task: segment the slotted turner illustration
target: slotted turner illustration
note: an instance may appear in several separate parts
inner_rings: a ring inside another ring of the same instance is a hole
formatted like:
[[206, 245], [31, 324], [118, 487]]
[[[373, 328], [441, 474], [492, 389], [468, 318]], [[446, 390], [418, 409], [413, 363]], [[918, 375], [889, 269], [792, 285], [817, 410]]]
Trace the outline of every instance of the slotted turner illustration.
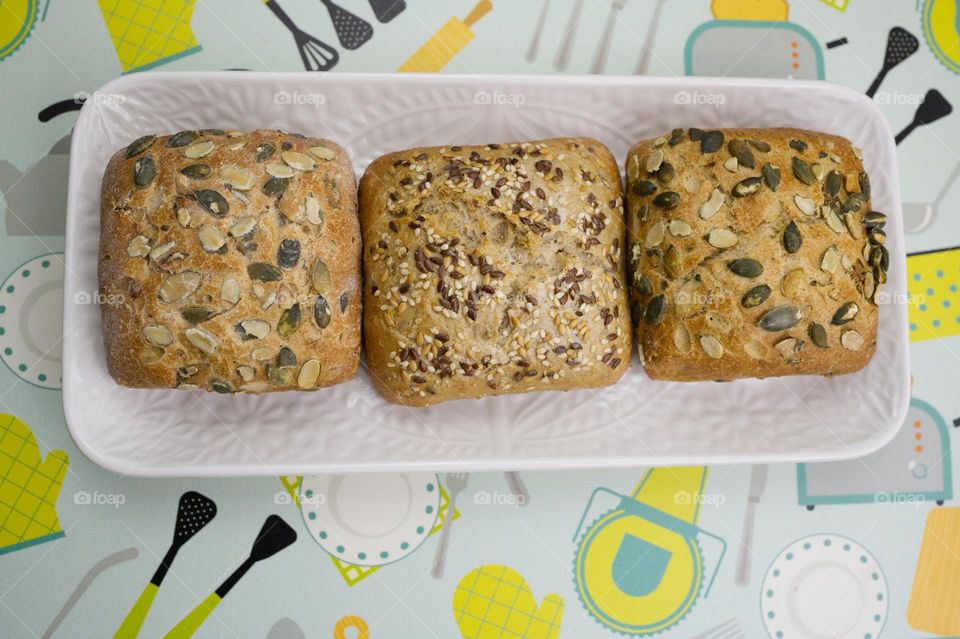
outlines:
[[212, 500], [197, 492], [189, 491], [182, 495], [179, 501], [173, 540], [167, 552], [153, 576], [115, 634], [113, 639], [133, 639], [138, 635], [160, 586], [180, 549], [215, 517], [217, 513], [216, 505]]
[[884, 62], [880, 71], [866, 92], [869, 97], [873, 97], [882, 83], [888, 72], [915, 53], [920, 45], [917, 38], [903, 28], [896, 26], [891, 29], [888, 36]]
[[163, 639], [187, 639], [193, 635], [222, 600], [255, 563], [268, 558], [289, 546], [297, 540], [297, 534], [283, 519], [276, 515], [270, 515], [265, 521], [254, 542], [249, 556], [220, 586], [166, 634]]
[[930, 89], [917, 109], [914, 118], [911, 123], [900, 132], [895, 138], [896, 144], [900, 144], [904, 139], [918, 127], [929, 124], [949, 115], [953, 110], [952, 106], [942, 94], [937, 89]]
[[293, 36], [306, 71], [327, 71], [334, 67], [339, 61], [339, 54], [335, 49], [324, 42], [305, 32], [299, 28], [279, 5], [273, 0], [263, 0], [266, 5], [288, 29]]
[[331, 0], [321, 0], [329, 13], [336, 33], [341, 45], [348, 50], [354, 50], [360, 47], [372, 37], [373, 29], [369, 23], [338, 5]]

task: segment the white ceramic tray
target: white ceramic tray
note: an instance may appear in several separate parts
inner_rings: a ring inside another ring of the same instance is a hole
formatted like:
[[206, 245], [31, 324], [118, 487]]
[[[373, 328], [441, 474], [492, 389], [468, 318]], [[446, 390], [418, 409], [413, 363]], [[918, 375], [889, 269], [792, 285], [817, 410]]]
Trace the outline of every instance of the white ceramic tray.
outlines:
[[888, 442], [905, 417], [909, 399], [909, 365], [906, 305], [895, 302], [882, 307], [877, 353], [862, 372], [837, 378], [797, 377], [724, 383], [667, 383], [648, 380], [638, 362], [618, 384], [599, 391], [549, 392], [452, 402], [421, 410], [382, 402], [363, 372], [349, 383], [312, 393], [230, 396], [171, 390], [129, 390], [116, 385], [106, 371], [99, 308], [73, 302], [76, 295], [97, 290], [100, 179], [109, 155], [142, 134], [209, 127], [242, 129], [280, 128], [335, 140], [351, 152], [358, 174], [379, 154], [420, 145], [506, 141], [568, 135], [592, 136], [607, 144], [621, 161], [630, 143], [679, 127], [794, 126], [844, 135], [861, 147], [872, 180], [874, 208], [889, 214], [890, 278], [886, 290], [892, 300], [905, 300], [905, 252], [895, 147], [887, 123], [869, 99], [851, 90], [824, 83], [696, 78], [296, 74], [223, 72], [174, 74], [140, 73], [111, 82], [83, 107], [73, 134], [66, 248], [63, 395], [67, 424], [79, 448], [96, 463], [121, 473], [137, 475], [251, 475], [400, 470], [483, 470], [828, 460], [863, 455]]

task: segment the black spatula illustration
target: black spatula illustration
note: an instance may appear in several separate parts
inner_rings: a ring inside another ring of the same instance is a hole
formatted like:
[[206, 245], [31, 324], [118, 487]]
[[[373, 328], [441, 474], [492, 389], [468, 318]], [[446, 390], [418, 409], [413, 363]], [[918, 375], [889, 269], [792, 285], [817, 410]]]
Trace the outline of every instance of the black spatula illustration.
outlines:
[[913, 121], [896, 136], [895, 140], [897, 144], [901, 143], [911, 132], [920, 126], [929, 124], [950, 114], [953, 110], [952, 106], [938, 90], [934, 89], [930, 89], [917, 109]]
[[382, 23], [387, 23], [401, 13], [406, 9], [406, 4], [404, 0], [369, 0], [371, 6], [378, 21]]
[[293, 36], [306, 71], [327, 71], [334, 67], [339, 61], [339, 55], [336, 50], [324, 42], [305, 32], [297, 26], [281, 7], [273, 0], [264, 0], [264, 2], [291, 33]]
[[184, 545], [216, 516], [217, 512], [216, 504], [204, 495], [193, 491], [189, 491], [180, 496], [173, 541], [155, 573], [115, 634], [113, 639], [133, 639], [138, 635], [160, 586], [180, 548]]
[[295, 542], [297, 538], [296, 532], [283, 519], [276, 515], [270, 515], [264, 523], [253, 544], [249, 557], [211, 594], [165, 635], [163, 639], [187, 639], [195, 633], [214, 609], [255, 563], [270, 557]]
[[920, 45], [917, 38], [903, 28], [896, 26], [889, 31], [884, 62], [880, 71], [866, 92], [869, 97], [874, 96], [888, 72], [915, 53]]
[[373, 29], [369, 23], [336, 4], [331, 0], [321, 0], [329, 12], [336, 33], [341, 45], [348, 50], [353, 50], [359, 48], [372, 37]]

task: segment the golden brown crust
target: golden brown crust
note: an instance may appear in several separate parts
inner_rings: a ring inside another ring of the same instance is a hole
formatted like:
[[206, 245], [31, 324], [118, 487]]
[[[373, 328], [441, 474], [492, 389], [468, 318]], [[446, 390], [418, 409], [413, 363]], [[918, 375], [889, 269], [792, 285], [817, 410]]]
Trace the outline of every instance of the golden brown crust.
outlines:
[[885, 277], [887, 259], [881, 236], [864, 217], [870, 209], [869, 182], [862, 182], [863, 164], [849, 141], [836, 136], [793, 129], [725, 129], [718, 132], [691, 130], [680, 130], [636, 144], [628, 153], [628, 245], [636, 339], [648, 375], [655, 379], [693, 381], [803, 374], [835, 375], [859, 370], [875, 352], [878, 310], [872, 297]]
[[[355, 178], [348, 155], [333, 142], [264, 129], [250, 133], [207, 131], [139, 139], [112, 157], [103, 176], [101, 205], [100, 285], [104, 338], [109, 372], [121, 385], [144, 388], [175, 387], [232, 392], [259, 392], [328, 386], [353, 378], [360, 361], [360, 247]], [[224, 213], [220, 198], [229, 206]]]
[[630, 364], [631, 340], [624, 266], [621, 181], [616, 161], [603, 145], [588, 138], [561, 139], [498, 145], [419, 148], [386, 155], [372, 162], [360, 182], [360, 207], [364, 238], [364, 341], [371, 376], [378, 391], [391, 402], [422, 406], [453, 399], [542, 390], [561, 390], [609, 385], [619, 379]]

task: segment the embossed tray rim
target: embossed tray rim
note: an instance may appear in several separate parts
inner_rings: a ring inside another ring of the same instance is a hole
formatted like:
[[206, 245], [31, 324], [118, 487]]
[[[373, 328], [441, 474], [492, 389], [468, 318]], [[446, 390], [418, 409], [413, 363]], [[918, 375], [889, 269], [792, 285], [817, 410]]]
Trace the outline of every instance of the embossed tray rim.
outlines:
[[[263, 73], [259, 72], [137, 73], [109, 82], [96, 93], [134, 98], [118, 104], [92, 99], [85, 104], [73, 132], [65, 251], [63, 401], [67, 426], [79, 449], [95, 463], [118, 473], [141, 476], [219, 476], [316, 474], [325, 472], [472, 471], [697, 464], [822, 461], [864, 456], [890, 441], [907, 414], [910, 378], [906, 304], [887, 305], [881, 314], [878, 353], [864, 371], [834, 379], [799, 377], [776, 380], [743, 380], [721, 385], [654, 382], [646, 378], [635, 356], [632, 370], [616, 385], [600, 391], [547, 392], [452, 402], [428, 409], [410, 409], [386, 405], [376, 396], [363, 372], [351, 383], [309, 394], [293, 393], [228, 398], [173, 390], [144, 391], [120, 388], [108, 377], [103, 360], [98, 309], [70, 303], [77, 292], [96, 290], [96, 245], [99, 232], [99, 183], [109, 151], [125, 144], [109, 138], [111, 131], [123, 131], [124, 141], [150, 130], [194, 127], [198, 116], [209, 126], [232, 126], [253, 116], [262, 127], [277, 127], [299, 114], [318, 126], [301, 128], [305, 133], [346, 142], [358, 173], [381, 152], [429, 143], [453, 143], [448, 139], [430, 140], [431, 131], [398, 127], [409, 140], [377, 140], [373, 129], [352, 128], [335, 133], [319, 116], [330, 108], [347, 120], [377, 108], [366, 101], [303, 112], [309, 105], [262, 104], [256, 114], [188, 111], [158, 123], [150, 105], [137, 103], [138, 95], [167, 95], [186, 86], [200, 87], [198, 109], [210, 107], [202, 97], [252, 97], [251, 91], [300, 91], [368, 97], [377, 94], [405, 101], [411, 121], [423, 110], [489, 112], [501, 123], [482, 121], [494, 133], [524, 112], [526, 127], [549, 134], [549, 113], [565, 127], [552, 135], [591, 135], [610, 145], [622, 167], [625, 141], [638, 138], [619, 118], [644, 131], [662, 131], [663, 111], [640, 106], [645, 102], [683, 113], [684, 125], [814, 127], [803, 113], [787, 113], [775, 123], [755, 120], [758, 108], [780, 108], [791, 97], [810, 110], [841, 106], [853, 132], [825, 126], [872, 150], [866, 161], [874, 182], [874, 207], [887, 212], [891, 270], [886, 290], [893, 296], [906, 296], [906, 264], [897, 160], [891, 130], [874, 102], [851, 89], [823, 82], [721, 78], [665, 78], [630, 76], [559, 76]], [[859, 418], [837, 412], [845, 430], [834, 432], [805, 402], [806, 419], [771, 419], [761, 434], [738, 419], [746, 402], [756, 395], [773, 405], [791, 399], [780, 387], [791, 392], [826, 389], [807, 398], [821, 412], [838, 409], [861, 414]], [[347, 406], [367, 411], [349, 424], [300, 419], [273, 429], [247, 423], [252, 417], [265, 419], [272, 404], [286, 414]], [[238, 410], [237, 421], [222, 431], [212, 419], [185, 427], [181, 420], [195, 418], [188, 409], [172, 419], [162, 410], [145, 410], [164, 402]], [[534, 95], [511, 116], [504, 105], [477, 104], [476, 92]], [[679, 92], [724, 93], [723, 123], [712, 105], [677, 104]], [[646, 393], [644, 418], [631, 427], [619, 410], [634, 397]], [[697, 423], [682, 412], [692, 405], [720, 409], [709, 422]], [[474, 128], [462, 143], [517, 140], [511, 135], [479, 134]], [[537, 95], [561, 93], [568, 101], [536, 104]], [[344, 452], [333, 449], [364, 428]], [[613, 426], [595, 408], [603, 408], [621, 424]], [[457, 417], [456, 426], [430, 416]], [[842, 397], [861, 400], [855, 411]], [[668, 412], [656, 412], [673, 397]], [[423, 105], [445, 97], [456, 101]]]

